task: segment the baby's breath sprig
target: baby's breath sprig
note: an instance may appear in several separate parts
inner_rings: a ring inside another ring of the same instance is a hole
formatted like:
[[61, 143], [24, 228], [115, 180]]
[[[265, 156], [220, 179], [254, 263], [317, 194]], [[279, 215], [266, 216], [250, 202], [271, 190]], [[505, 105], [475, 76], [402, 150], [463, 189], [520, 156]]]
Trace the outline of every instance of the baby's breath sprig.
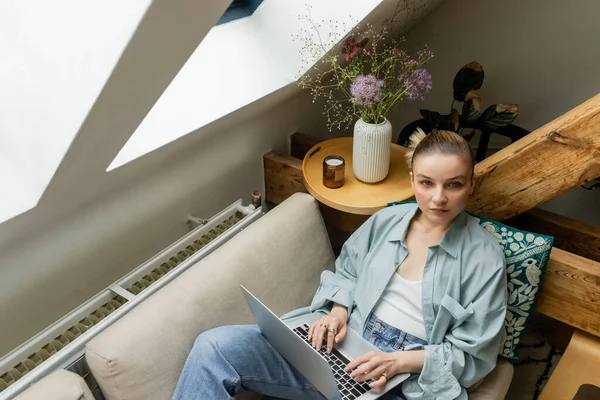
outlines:
[[[389, 20], [379, 29], [368, 23], [363, 25], [354, 23], [349, 30], [347, 25], [334, 20], [322, 20], [317, 22], [312, 19], [310, 12], [311, 7], [307, 5], [307, 13], [298, 17], [309, 25], [309, 29], [302, 29], [292, 38], [301, 43], [301, 53], [303, 57], [302, 71], [308, 71], [300, 76], [298, 83], [300, 87], [310, 91], [314, 103], [319, 98], [325, 98], [324, 114], [327, 119], [327, 126], [330, 131], [334, 128], [346, 129], [360, 117], [366, 122], [375, 124], [383, 122], [388, 114], [405, 98], [412, 101], [423, 100], [425, 95], [432, 88], [432, 79], [430, 73], [422, 67], [434, 54], [426, 48], [412, 56], [400, 48], [404, 39], [391, 37]], [[341, 32], [350, 32], [341, 39]]]

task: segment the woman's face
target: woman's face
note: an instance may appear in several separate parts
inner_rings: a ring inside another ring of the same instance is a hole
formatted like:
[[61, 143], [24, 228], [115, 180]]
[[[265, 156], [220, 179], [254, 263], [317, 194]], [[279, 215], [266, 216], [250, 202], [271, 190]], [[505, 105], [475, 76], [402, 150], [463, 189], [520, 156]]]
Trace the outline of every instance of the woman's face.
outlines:
[[471, 167], [467, 162], [455, 155], [434, 154], [419, 155], [413, 162], [413, 170], [411, 174], [411, 183], [419, 208], [427, 219], [435, 223], [450, 223], [464, 208], [474, 188], [474, 181]]

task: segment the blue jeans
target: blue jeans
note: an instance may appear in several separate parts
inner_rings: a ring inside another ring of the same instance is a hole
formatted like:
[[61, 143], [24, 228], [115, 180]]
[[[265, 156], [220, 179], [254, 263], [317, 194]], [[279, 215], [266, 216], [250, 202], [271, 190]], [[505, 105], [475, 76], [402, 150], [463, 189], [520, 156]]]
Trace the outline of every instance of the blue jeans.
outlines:
[[[241, 326], [225, 326], [212, 329], [199, 335], [188, 357], [173, 396], [172, 400], [190, 400], [194, 399], [229, 400], [238, 392], [251, 391], [274, 397], [289, 399], [326, 399], [303, 375], [287, 362], [270, 344], [264, 337], [256, 325], [243, 325]], [[416, 343], [427, 344], [422, 340], [389, 325], [372, 315], [362, 336], [385, 352], [403, 350], [405, 346]], [[381, 399], [390, 400], [403, 399], [399, 385]]]

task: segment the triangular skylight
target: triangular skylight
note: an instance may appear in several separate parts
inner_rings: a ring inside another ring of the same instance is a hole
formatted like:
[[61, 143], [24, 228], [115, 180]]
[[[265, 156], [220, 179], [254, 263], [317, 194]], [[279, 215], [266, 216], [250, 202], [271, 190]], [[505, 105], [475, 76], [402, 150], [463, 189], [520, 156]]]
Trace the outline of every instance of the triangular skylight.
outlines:
[[112, 170], [204, 126], [293, 82], [300, 72], [302, 60], [299, 50], [300, 43], [293, 42], [292, 35], [297, 34], [300, 28], [306, 28], [305, 23], [299, 20], [297, 16], [306, 13], [306, 5], [312, 6], [311, 13], [315, 20], [334, 19], [348, 23], [362, 19], [379, 4], [382, 0], [315, 0], [293, 1], [264, 0], [252, 16], [216, 26], [210, 31], [107, 169]]
[[150, 0], [121, 1], [117, 0], [88, 1], [70, 0], [43, 1], [35, 0], [9, 0], [0, 2], [0, 97], [0, 184], [4, 192], [0, 202], [0, 223], [35, 206], [50, 181], [74, 137], [104, 85], [123, 50], [149, 5]]

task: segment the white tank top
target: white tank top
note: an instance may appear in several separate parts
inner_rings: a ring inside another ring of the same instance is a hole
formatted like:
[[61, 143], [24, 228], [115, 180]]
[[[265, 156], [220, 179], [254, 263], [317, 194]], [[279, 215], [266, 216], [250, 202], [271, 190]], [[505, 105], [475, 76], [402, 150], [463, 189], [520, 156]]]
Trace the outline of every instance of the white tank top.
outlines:
[[387, 323], [405, 332], [424, 340], [426, 340], [422, 309], [422, 281], [408, 281], [395, 272], [383, 293], [374, 310], [377, 317]]

